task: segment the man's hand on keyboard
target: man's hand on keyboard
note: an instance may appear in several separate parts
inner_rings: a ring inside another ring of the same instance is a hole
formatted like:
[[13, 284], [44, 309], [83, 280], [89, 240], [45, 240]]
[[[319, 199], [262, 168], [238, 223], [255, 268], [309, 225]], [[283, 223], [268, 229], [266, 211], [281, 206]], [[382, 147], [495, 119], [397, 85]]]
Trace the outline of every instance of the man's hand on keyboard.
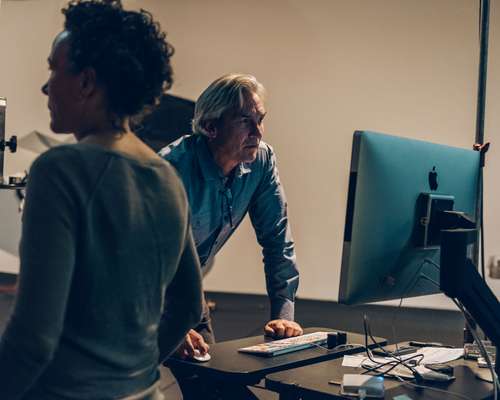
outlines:
[[298, 336], [303, 334], [303, 330], [301, 326], [296, 322], [283, 319], [278, 319], [270, 321], [265, 325], [264, 330], [266, 336], [271, 336], [275, 338], [282, 338]]
[[193, 357], [195, 349], [199, 350], [201, 355], [205, 355], [208, 351], [209, 347], [202, 336], [197, 332], [195, 330], [191, 329], [186, 335], [183, 343], [180, 344], [175, 353], [179, 358], [184, 359], [189, 357]]

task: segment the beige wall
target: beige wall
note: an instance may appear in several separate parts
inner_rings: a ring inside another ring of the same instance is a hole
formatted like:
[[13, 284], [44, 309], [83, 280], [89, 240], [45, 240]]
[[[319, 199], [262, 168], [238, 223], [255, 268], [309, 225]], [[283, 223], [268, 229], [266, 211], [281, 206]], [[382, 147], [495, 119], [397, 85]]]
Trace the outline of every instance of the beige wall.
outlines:
[[[300, 297], [319, 299], [337, 299], [352, 131], [367, 129], [469, 148], [474, 139], [478, 48], [478, 0], [253, 0], [128, 0], [125, 5], [149, 9], [160, 20], [176, 50], [174, 61], [176, 80], [173, 93], [194, 99], [216, 77], [230, 71], [248, 72], [257, 76], [269, 90], [265, 138], [276, 149], [281, 176], [286, 190], [301, 272]], [[48, 114], [39, 88], [47, 74], [45, 61], [52, 38], [63, 22], [58, 12], [64, 2], [56, 0], [3, 1], [0, 18], [0, 47], [4, 54], [0, 70], [0, 94], [9, 98], [8, 130], [23, 135], [35, 129], [48, 133]], [[218, 257], [216, 267], [205, 281], [206, 289], [248, 293], [265, 293], [261, 256], [250, 225], [246, 221]], [[497, 119], [500, 60], [495, 51], [500, 0], [494, 0], [492, 7], [490, 67], [486, 131], [488, 140], [493, 140], [500, 123]], [[486, 178], [486, 255], [500, 254], [500, 237], [494, 222], [500, 219], [495, 182], [500, 166], [494, 159], [499, 150], [492, 148]], [[16, 159], [9, 157], [9, 170], [22, 170], [34, 155], [21, 153]], [[449, 307], [448, 302], [439, 296], [411, 302], [436, 307]]]

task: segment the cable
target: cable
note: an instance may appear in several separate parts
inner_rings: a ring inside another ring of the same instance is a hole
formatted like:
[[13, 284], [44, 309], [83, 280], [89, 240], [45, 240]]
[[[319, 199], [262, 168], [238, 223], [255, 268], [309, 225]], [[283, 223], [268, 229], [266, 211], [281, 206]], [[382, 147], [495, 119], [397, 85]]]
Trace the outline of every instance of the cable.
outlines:
[[422, 269], [426, 264], [430, 264], [439, 270], [440, 268], [439, 264], [428, 258], [425, 258], [421, 264], [412, 277], [407, 286], [404, 290], [397, 307], [393, 314], [391, 325], [392, 334], [393, 338], [392, 339], [396, 346], [396, 351], [399, 351], [398, 346], [398, 342], [396, 339], [396, 328], [395, 330], [397, 316], [402, 308], [403, 301], [407, 294], [417, 283], [421, 278], [427, 278], [427, 276], [421, 273]]
[[369, 326], [369, 322], [368, 318], [366, 314], [364, 314], [363, 319], [363, 323], [365, 342], [365, 347], [367, 355], [370, 360], [374, 362], [372, 353], [368, 346], [368, 335], [370, 338], [377, 347], [383, 352], [387, 354], [388, 354], [386, 350], [376, 341], [371, 333], [370, 327]]
[[[426, 264], [430, 264], [439, 270], [441, 266], [430, 259], [424, 259], [422, 263], [413, 276], [408, 285], [403, 292], [399, 304], [394, 313], [392, 321], [391, 327], [396, 348], [396, 354], [400, 351], [396, 339], [396, 332], [395, 328], [396, 324], [396, 318], [402, 307], [403, 301], [407, 294], [417, 283], [421, 278], [429, 281], [439, 288], [439, 284], [431, 278], [421, 272], [423, 268]], [[393, 364], [386, 372], [390, 372], [399, 365], [404, 366], [412, 372], [416, 380], [418, 381], [423, 379], [416, 369], [409, 365], [407, 362], [418, 357], [417, 356], [411, 357], [404, 360], [401, 356], [392, 356], [396, 359], [383, 365], [379, 365], [365, 372], [375, 371], [383, 366]], [[373, 337], [369, 327], [368, 319], [365, 314], [364, 318], [365, 340], [366, 348], [367, 346], [367, 340], [368, 334], [373, 341]], [[368, 356], [372, 362], [376, 363], [376, 361], [372, 358], [370, 353], [367, 351]], [[382, 349], [387, 356], [389, 354], [383, 349]], [[422, 357], [417, 364], [423, 359], [423, 354]]]
[[422, 354], [417, 354], [408, 358], [399, 360], [394, 356], [388, 356], [395, 359], [383, 363], [372, 361], [377, 363], [377, 365], [371, 367], [361, 364], [362, 368], [367, 369], [361, 374], [366, 374], [370, 372], [375, 372], [382, 368], [386, 366], [390, 366], [390, 368], [382, 371], [377, 375], [391, 375], [388, 373], [400, 365], [410, 370], [414, 377], [416, 376], [420, 377], [420, 375], [409, 363], [409, 361], [419, 358], [420, 359], [416, 362], [417, 366], [425, 356]]
[[424, 262], [428, 263], [432, 265], [439, 271], [440, 271], [440, 265], [435, 262], [432, 259], [426, 258], [425, 257]]
[[[413, 359], [418, 358], [423, 359], [424, 356], [421, 354], [417, 354], [404, 360], [400, 359], [400, 360], [397, 359], [391, 360], [385, 363], [380, 363], [375, 360], [370, 350], [367, 345], [367, 341], [368, 333], [365, 336], [365, 341], [366, 345], [356, 344], [346, 344], [337, 346], [332, 350], [337, 350], [344, 346], [348, 346], [352, 349], [357, 347], [365, 349], [369, 360], [378, 365], [374, 367], [370, 368], [362, 365], [360, 366], [368, 370], [361, 373], [364, 374], [370, 372], [375, 371], [380, 368], [387, 365], [395, 364], [393, 367], [386, 371], [382, 374], [387, 373], [397, 366]], [[386, 351], [373, 337], [370, 332], [370, 337], [374, 343], [376, 345], [385, 353], [390, 357], [392, 357]], [[318, 347], [327, 348], [320, 345], [314, 344]], [[412, 367], [406, 366], [410, 369]], [[370, 329], [368, 328], [365, 332]]]
[[429, 281], [435, 285], [439, 288], [440, 287], [439, 283], [431, 278], [427, 277], [429, 276], [424, 275], [423, 274], [421, 278]]
[[[393, 341], [396, 347], [396, 354], [399, 353], [399, 347], [396, 338], [396, 333], [395, 328], [397, 315], [401, 309], [403, 301], [406, 295], [416, 284], [421, 277], [426, 275], [419, 276], [423, 267], [428, 263], [437, 266], [432, 260], [424, 259], [422, 263], [412, 277], [408, 285], [404, 290], [397, 308], [393, 315], [391, 326], [393, 337]], [[363, 322], [365, 337], [365, 345], [367, 356], [373, 363], [378, 364], [374, 359], [368, 347], [368, 335], [370, 338], [379, 349], [388, 356], [390, 356], [384, 348], [374, 339], [369, 326], [368, 318], [365, 313]], [[410, 370], [417, 379], [421, 379], [420, 374], [411, 366], [405, 363], [414, 357], [404, 360], [400, 357], [394, 356], [396, 364], [388, 370], [390, 371], [399, 365], [402, 365]]]
[[[483, 357], [486, 361], [489, 368], [492, 376], [492, 380], [494, 388], [494, 399], [497, 400], [498, 396], [498, 390], [500, 386], [498, 380], [497, 376], [488, 353], [486, 351], [482, 342], [479, 337], [476, 330], [471, 327], [471, 325], [467, 319], [464, 319], [475, 340], [480, 350]], [[463, 305], [456, 299], [452, 299], [462, 313], [465, 313], [465, 309]]]
[[[368, 357], [374, 364], [378, 364], [371, 371], [375, 371], [380, 368], [384, 366], [394, 364], [393, 366], [386, 371], [382, 375], [391, 371], [399, 365], [403, 366], [410, 370], [415, 377], [419, 379], [421, 378], [420, 374], [410, 365], [406, 363], [411, 360], [416, 358], [421, 357], [420, 362], [422, 358], [423, 360], [423, 355], [418, 354], [414, 356], [404, 359], [400, 356], [390, 355], [379, 343], [375, 341], [370, 328], [368, 318], [365, 313], [363, 323], [365, 335], [365, 344], [366, 352]], [[372, 354], [368, 347], [368, 336], [381, 351], [388, 357], [394, 358], [395, 359], [383, 364], [378, 362], [374, 359]], [[396, 354], [399, 350], [397, 343], [396, 342]], [[362, 373], [369, 373], [370, 369]], [[365, 368], [364, 366], [361, 367]]]
[[[377, 376], [383, 376], [388, 375], [392, 376], [393, 375], [388, 374], [398, 366], [401, 365], [406, 366], [404, 363], [396, 360], [392, 360], [384, 363], [378, 363], [378, 365], [371, 367], [361, 364], [362, 369], [363, 368], [367, 370], [361, 373], [362, 375], [367, 374], [371, 372], [375, 372]], [[377, 371], [386, 366], [390, 366], [390, 367], [380, 372]]]
[[310, 343], [313, 347], [320, 348], [327, 350], [330, 352], [339, 351], [343, 349], [345, 346], [345, 350], [351, 350], [359, 347], [360, 348], [364, 348], [366, 347], [360, 344], [353, 344], [347, 343], [336, 346], [332, 348], [327, 348], [329, 347], [316, 343]]
[[[421, 354], [416, 355], [403, 361], [404, 360], [392, 360], [388, 362], [382, 364], [375, 361], [372, 357], [371, 352], [367, 345], [355, 344], [345, 344], [339, 345], [331, 349], [325, 346], [315, 343], [311, 343], [314, 347], [325, 349], [329, 351], [336, 351], [340, 350], [344, 347], [347, 347], [347, 349], [355, 349], [356, 347], [363, 348], [366, 350], [369, 360], [377, 364], [376, 366], [369, 368], [365, 366], [361, 362], [361, 367], [366, 369], [368, 369], [361, 374], [365, 374], [371, 372], [376, 372], [380, 368], [394, 363], [394, 365], [390, 368], [377, 375], [383, 375], [387, 374], [399, 365], [403, 364], [409, 368], [413, 374], [416, 372], [404, 363], [414, 358], [419, 356], [423, 359], [424, 356]], [[375, 344], [381, 348], [385, 352], [385, 348], [381, 347], [379, 343], [375, 341], [370, 333], [370, 336]]]
[[[395, 343], [396, 350], [396, 354], [391, 354], [387, 352], [385, 348], [381, 347], [377, 342], [377, 345], [383, 352], [386, 356], [395, 358], [398, 361], [402, 363], [419, 357], [422, 359], [417, 362], [417, 365], [419, 365], [420, 361], [425, 357], [421, 354], [417, 354], [413, 356], [406, 358], [403, 359], [403, 356], [399, 354], [399, 350], [398, 343]], [[371, 328], [370, 327], [369, 322], [366, 318], [366, 328], [369, 335], [373, 342], [375, 342], [375, 340], [371, 332]]]

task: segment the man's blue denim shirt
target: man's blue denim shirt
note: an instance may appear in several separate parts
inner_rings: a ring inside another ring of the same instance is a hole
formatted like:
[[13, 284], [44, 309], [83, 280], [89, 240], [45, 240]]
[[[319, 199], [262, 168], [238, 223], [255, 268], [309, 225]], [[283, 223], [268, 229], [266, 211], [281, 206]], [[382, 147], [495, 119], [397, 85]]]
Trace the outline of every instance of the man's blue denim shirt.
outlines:
[[160, 151], [160, 155], [171, 163], [177, 170], [184, 184], [190, 205], [192, 229], [203, 271], [206, 266], [234, 232], [248, 211], [253, 226], [259, 243], [263, 249], [263, 259], [265, 267], [266, 285], [271, 305], [271, 319], [281, 318], [293, 320], [294, 314], [294, 300], [299, 281], [294, 245], [288, 220], [286, 198], [279, 178], [274, 152], [270, 146], [261, 141], [256, 160], [251, 163], [243, 163], [237, 166], [232, 180], [224, 177], [221, 169], [215, 162], [209, 149], [206, 137], [199, 135], [187, 135], [174, 142]]

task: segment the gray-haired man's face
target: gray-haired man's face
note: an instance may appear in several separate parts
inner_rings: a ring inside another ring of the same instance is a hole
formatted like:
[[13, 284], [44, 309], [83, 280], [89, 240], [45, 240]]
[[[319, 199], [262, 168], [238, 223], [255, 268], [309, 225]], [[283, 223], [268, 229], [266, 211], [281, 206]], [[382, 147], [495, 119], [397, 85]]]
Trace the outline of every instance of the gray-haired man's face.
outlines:
[[243, 106], [240, 110], [236, 112], [226, 113], [216, 125], [212, 127], [209, 137], [212, 137], [212, 144], [216, 146], [219, 151], [223, 152], [230, 159], [235, 162], [251, 162], [255, 160], [260, 142], [264, 133], [264, 129], [263, 120], [266, 114], [265, 108], [263, 102], [257, 94], [247, 94], [245, 98]]

